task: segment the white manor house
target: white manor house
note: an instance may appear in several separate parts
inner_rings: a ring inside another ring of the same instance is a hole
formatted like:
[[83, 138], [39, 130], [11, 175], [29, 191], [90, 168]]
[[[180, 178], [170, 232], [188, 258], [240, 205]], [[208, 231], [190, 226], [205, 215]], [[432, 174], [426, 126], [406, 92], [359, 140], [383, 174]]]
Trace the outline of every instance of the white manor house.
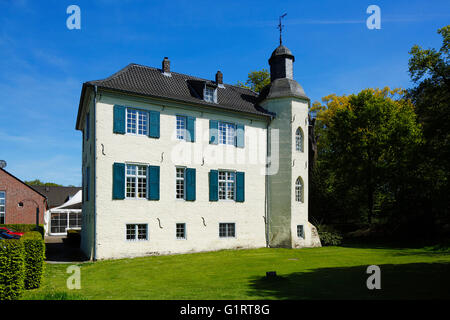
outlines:
[[82, 87], [76, 126], [83, 134], [82, 164], [83, 178], [83, 212], [81, 249], [90, 259], [97, 260], [160, 254], [183, 253], [224, 249], [271, 247], [301, 248], [321, 245], [316, 230], [308, 221], [308, 108], [310, 102], [303, 89], [293, 78], [294, 57], [289, 49], [280, 44], [269, 58], [271, 81], [259, 94], [247, 89], [223, 83], [223, 74], [218, 70], [214, 81], [174, 72], [170, 68], [170, 61], [164, 57], [161, 69], [132, 64], [103, 80], [85, 82]]

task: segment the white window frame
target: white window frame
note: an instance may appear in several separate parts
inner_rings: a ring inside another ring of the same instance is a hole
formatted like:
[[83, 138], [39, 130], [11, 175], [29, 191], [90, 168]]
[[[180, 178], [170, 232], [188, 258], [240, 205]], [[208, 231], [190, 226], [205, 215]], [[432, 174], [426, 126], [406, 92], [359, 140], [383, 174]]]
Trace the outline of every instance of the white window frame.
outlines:
[[[148, 136], [149, 130], [149, 113], [146, 111], [128, 107], [126, 107], [125, 114], [125, 130], [127, 135], [144, 136]], [[135, 119], [130, 119], [131, 123], [131, 130], [128, 123], [129, 120], [129, 113], [135, 113]], [[133, 123], [134, 125], [134, 131], [133, 128]]]
[[204, 92], [204, 100], [207, 102], [216, 103], [216, 88], [205, 85]]
[[[218, 170], [218, 200], [221, 201], [235, 201], [236, 197], [236, 171], [228, 170]], [[225, 196], [223, 199], [221, 196], [221, 184], [224, 184], [225, 190]], [[221, 178], [221, 173], [225, 175], [225, 179]], [[229, 197], [230, 190], [232, 193], [232, 197]], [[231, 187], [230, 187], [229, 183], [232, 183]]]
[[295, 134], [295, 147], [297, 152], [304, 152], [304, 136], [303, 131], [301, 127], [298, 127]]
[[[149, 231], [148, 224], [144, 223], [126, 223], [125, 226], [125, 239], [127, 242], [140, 241], [148, 241], [149, 237]], [[128, 226], [134, 226], [134, 239], [128, 239]], [[139, 226], [145, 226], [145, 239], [139, 239]]]
[[[125, 195], [126, 199], [146, 199], [147, 197], [148, 188], [147, 173], [148, 167], [147, 165], [131, 163], [126, 163], [125, 166]], [[134, 196], [129, 196], [127, 191], [128, 187], [128, 178], [130, 178], [134, 179]], [[143, 196], [139, 197], [139, 179], [145, 179], [145, 185], [144, 183], [145, 188]], [[128, 172], [128, 168], [131, 167], [135, 167], [135, 173], [133, 174], [129, 174]], [[139, 174], [139, 167], [140, 167], [144, 168], [145, 172], [145, 174]]]
[[0, 206], [4, 208], [2, 209], [0, 209], [0, 219], [4, 219], [3, 220], [2, 224], [5, 224], [6, 218], [6, 191], [2, 190], [0, 191], [0, 195], [3, 194], [3, 196], [0, 196], [0, 200], [4, 199], [3, 200], [3, 205]]
[[187, 117], [182, 115], [176, 115], [176, 138], [179, 140], [186, 140], [187, 136]]
[[300, 177], [299, 176], [296, 180], [295, 185], [295, 201], [300, 203], [304, 203], [304, 183], [302, 178]]
[[[180, 223], [176, 223], [176, 239], [179, 240], [187, 240], [187, 230], [186, 223], [182, 222], [178, 222]], [[178, 227], [179, 225], [183, 225], [183, 231], [184, 237], [179, 237], [178, 234]]]
[[[186, 167], [176, 167], [175, 174], [175, 188], [176, 186], [175, 198], [178, 200], [185, 200], [186, 198]], [[180, 182], [182, 181], [183, 195], [181, 199], [178, 194], [178, 190], [179, 182]], [[178, 176], [178, 171], [183, 171], [183, 176], [181, 177]]]
[[235, 146], [236, 145], [236, 141], [237, 127], [235, 123], [226, 122], [222, 121], [218, 121], [218, 138], [219, 142], [217, 143], [224, 145], [231, 145]]
[[[237, 235], [236, 228], [236, 223], [234, 222], [219, 222], [219, 237], [220, 239], [229, 238], [236, 238], [236, 233]], [[221, 228], [220, 230], [221, 225], [226, 225], [226, 227], [225, 231], [226, 235], [225, 236], [221, 236]], [[234, 231], [233, 236], [229, 236], [229, 225], [233, 225], [233, 227]]]

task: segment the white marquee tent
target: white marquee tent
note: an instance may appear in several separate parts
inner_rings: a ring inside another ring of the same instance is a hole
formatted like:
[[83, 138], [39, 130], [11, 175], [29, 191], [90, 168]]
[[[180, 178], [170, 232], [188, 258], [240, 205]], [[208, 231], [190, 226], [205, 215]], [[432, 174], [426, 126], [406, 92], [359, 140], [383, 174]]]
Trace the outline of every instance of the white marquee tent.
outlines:
[[46, 235], [66, 235], [68, 229], [81, 229], [82, 215], [82, 189], [76, 193], [76, 194], [63, 204], [59, 206], [46, 211], [44, 218], [44, 226]]

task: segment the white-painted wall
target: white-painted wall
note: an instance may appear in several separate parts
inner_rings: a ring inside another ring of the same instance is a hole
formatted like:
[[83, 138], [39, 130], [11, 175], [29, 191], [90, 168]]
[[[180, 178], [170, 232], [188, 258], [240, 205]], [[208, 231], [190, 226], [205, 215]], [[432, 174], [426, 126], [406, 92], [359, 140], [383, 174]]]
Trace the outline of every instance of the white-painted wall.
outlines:
[[[106, 93], [101, 93], [96, 105], [95, 116], [95, 152], [97, 156], [95, 177], [96, 193], [84, 207], [84, 212], [88, 211], [85, 222], [91, 225], [95, 200], [96, 242], [96, 259], [103, 259], [138, 256], [152, 254], [163, 254], [215, 250], [229, 248], [253, 248], [265, 246], [265, 189], [266, 120], [246, 118], [239, 114], [224, 113], [199, 109], [192, 106], [177, 106], [166, 103]], [[114, 162], [124, 163], [128, 162], [160, 166], [160, 201], [126, 199], [122, 200], [112, 200], [112, 170]], [[146, 110], [160, 111], [160, 138], [156, 139], [145, 136], [123, 135], [113, 133], [113, 104], [118, 104]], [[212, 169], [227, 169], [245, 172], [245, 202], [224, 201], [210, 202], [208, 173]], [[233, 146], [209, 145], [209, 119], [245, 124], [246, 140], [245, 148], [237, 148]], [[175, 166], [184, 166], [196, 169], [196, 201], [191, 202], [175, 199]], [[176, 114], [196, 117], [196, 143], [181, 142], [175, 139], [176, 121]], [[126, 227], [127, 223], [148, 224], [149, 239], [145, 241], [126, 241]], [[219, 222], [234, 222], [236, 226], [236, 238], [219, 238]], [[93, 244], [93, 227], [83, 226], [83, 237], [88, 238], [82, 242], [83, 252], [89, 253]], [[175, 223], [186, 223], [187, 240], [177, 240], [175, 234]], [[227, 155], [227, 150], [236, 157], [245, 156], [241, 164], [217, 158], [221, 151]], [[192, 150], [192, 156], [188, 162], [175, 158], [176, 150]], [[253, 144], [251, 136], [258, 136], [259, 143]], [[88, 162], [88, 157], [84, 151], [83, 156], [84, 161]], [[95, 175], [91, 169], [91, 176]]]

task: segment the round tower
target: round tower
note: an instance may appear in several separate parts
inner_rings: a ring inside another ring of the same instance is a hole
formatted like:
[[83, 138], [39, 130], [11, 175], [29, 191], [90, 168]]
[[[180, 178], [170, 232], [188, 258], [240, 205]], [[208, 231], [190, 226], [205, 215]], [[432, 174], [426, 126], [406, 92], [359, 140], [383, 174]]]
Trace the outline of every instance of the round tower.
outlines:
[[291, 51], [281, 44], [273, 52], [269, 60], [271, 79], [271, 83], [262, 89], [259, 99], [260, 106], [275, 114], [268, 128], [268, 161], [269, 165], [267, 182], [268, 204], [268, 242], [271, 247], [289, 247], [293, 248], [320, 245], [316, 229], [308, 221], [308, 109], [310, 101], [300, 84], [293, 78], [293, 65], [295, 58]]

